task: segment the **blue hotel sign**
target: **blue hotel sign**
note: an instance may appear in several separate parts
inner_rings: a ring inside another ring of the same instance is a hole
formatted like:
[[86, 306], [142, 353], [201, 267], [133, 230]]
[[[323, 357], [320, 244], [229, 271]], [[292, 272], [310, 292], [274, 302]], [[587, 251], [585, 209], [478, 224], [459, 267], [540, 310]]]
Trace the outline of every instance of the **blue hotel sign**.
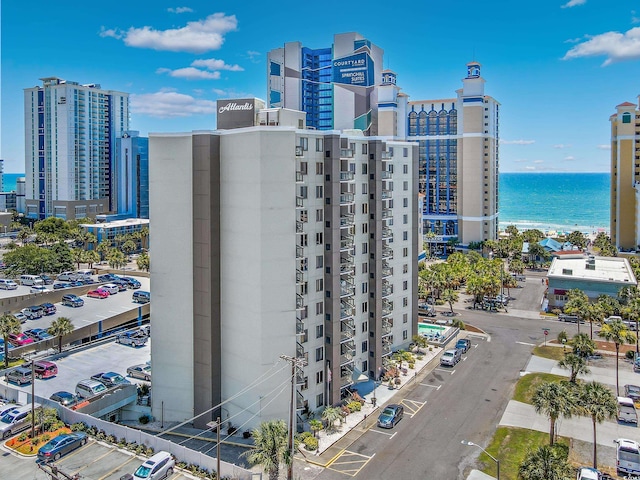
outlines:
[[333, 82], [337, 84], [341, 84], [359, 86], [372, 86], [374, 79], [373, 64], [371, 57], [365, 52], [340, 58], [333, 60]]

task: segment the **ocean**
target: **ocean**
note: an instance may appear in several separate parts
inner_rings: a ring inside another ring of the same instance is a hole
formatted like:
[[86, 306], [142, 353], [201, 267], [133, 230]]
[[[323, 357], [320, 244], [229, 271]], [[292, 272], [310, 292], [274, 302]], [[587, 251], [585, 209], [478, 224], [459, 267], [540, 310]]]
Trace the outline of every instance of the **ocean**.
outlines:
[[[610, 203], [609, 192], [610, 173], [500, 173], [499, 178], [499, 227], [502, 231], [509, 225], [516, 225], [520, 230], [536, 228], [544, 232], [552, 231], [561, 232], [578, 230], [586, 234], [604, 230], [608, 232], [610, 228]], [[16, 190], [17, 177], [25, 176], [23, 173], [3, 173], [4, 192]]]
[[587, 234], [602, 231], [610, 232], [610, 173], [500, 173], [499, 178], [499, 227], [502, 231], [509, 225], [515, 225], [519, 230], [536, 228], [544, 232], [569, 232], [577, 230]]

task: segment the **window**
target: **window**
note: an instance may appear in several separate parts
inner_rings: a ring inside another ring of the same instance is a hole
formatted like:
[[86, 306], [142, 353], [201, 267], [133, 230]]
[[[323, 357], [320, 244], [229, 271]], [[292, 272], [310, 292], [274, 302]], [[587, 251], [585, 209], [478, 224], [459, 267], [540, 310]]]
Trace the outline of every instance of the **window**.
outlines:
[[367, 174], [367, 165], [368, 164], [364, 163], [362, 165], [362, 174]]
[[316, 209], [316, 222], [322, 222], [323, 220], [323, 209]]
[[316, 362], [324, 360], [323, 359], [323, 357], [324, 347], [317, 347], [315, 353]]
[[300, 197], [303, 198], [307, 199], [307, 193], [308, 191], [307, 186], [301, 186], [300, 189]]
[[407, 323], [408, 321], [408, 315], [409, 314], [405, 313], [403, 315], [403, 323]]
[[631, 118], [631, 114], [628, 112], [624, 112], [622, 116], [622, 123], [630, 123]]
[[[321, 324], [316, 326], [316, 338], [321, 338], [323, 335], [323, 325]], [[323, 311], [323, 302], [317, 302], [316, 305], [316, 315], [322, 315]]]
[[404, 164], [406, 165], [403, 165], [403, 172], [404, 174], [408, 174], [409, 173], [408, 170], [408, 165]]
[[388, 149], [389, 155], [393, 157], [394, 153], [394, 149], [393, 147], [389, 147]]
[[319, 162], [317, 162], [316, 165], [316, 174], [319, 175], [323, 175], [323, 163]]
[[[322, 393], [316, 396], [316, 408], [323, 406], [324, 406], [324, 398]], [[317, 383], [322, 383], [322, 380], [319, 382]]]
[[368, 243], [364, 242], [363, 244], [362, 242], [362, 253], [364, 254], [368, 253]]
[[304, 151], [307, 151], [308, 149], [308, 138], [306, 137], [301, 137], [300, 140], [300, 145]]
[[362, 226], [362, 233], [364, 234], [368, 233], [368, 223], [363, 223]]
[[361, 268], [362, 272], [360, 272], [364, 274], [368, 273], [368, 264], [369, 263], [365, 262], [363, 264], [362, 262]]
[[367, 192], [368, 184], [366, 183], [362, 183], [362, 194], [367, 194]]
[[363, 322], [361, 326], [361, 331], [362, 333], [366, 333], [368, 330], [368, 322]]
[[362, 145], [362, 154], [367, 154], [368, 152], [368, 144], [364, 143]]
[[408, 191], [408, 181], [404, 181], [403, 184], [403, 189], [404, 191]]
[[306, 247], [308, 244], [308, 238], [307, 234], [304, 234], [300, 236], [300, 241], [299, 245], [303, 247]]
[[322, 278], [316, 280], [316, 292], [320, 292], [324, 290], [323, 285], [323, 280]]
[[[316, 384], [320, 384], [323, 383], [323, 378], [324, 374], [323, 370], [319, 370], [321, 371], [316, 372]], [[321, 398], [321, 395], [320, 396]]]
[[404, 280], [406, 281], [403, 281], [403, 290], [408, 290], [408, 281]]
[[403, 257], [408, 257], [408, 248], [406, 247], [404, 248], [403, 249]]
[[317, 256], [316, 257], [316, 268], [318, 269], [323, 267], [323, 256], [321, 255]]
[[362, 372], [366, 372], [368, 369], [368, 363], [367, 361], [363, 361], [362, 364]]
[[403, 339], [403, 340], [407, 340], [408, 338], [408, 332], [407, 330], [403, 330], [403, 335], [402, 333]]
[[403, 233], [403, 239], [404, 241], [408, 240], [408, 233], [409, 232], [405, 231]]
[[408, 157], [408, 149], [407, 147], [403, 147], [403, 157]]
[[403, 307], [407, 307], [408, 305], [408, 297], [403, 297]]
[[403, 224], [408, 224], [408, 216], [409, 215], [405, 214], [403, 216]]
[[363, 341], [361, 345], [361, 352], [363, 353], [368, 351], [368, 341]]
[[318, 152], [322, 152], [324, 148], [323, 143], [323, 138], [317, 138], [316, 141], [316, 151]]
[[301, 210], [300, 213], [300, 222], [306, 223], [308, 220], [308, 215], [307, 210]]
[[323, 232], [317, 232], [316, 235], [316, 245], [322, 245], [323, 243]]
[[403, 207], [406, 207], [404, 208], [408, 207], [408, 198], [404, 197], [406, 198], [403, 198]]
[[319, 185], [320, 186], [316, 186], [316, 198], [319, 199], [323, 198], [323, 186]]
[[301, 387], [301, 390], [305, 390], [308, 389], [308, 378], [306, 375], [304, 378], [304, 383]]
[[363, 302], [361, 306], [362, 308], [362, 313], [367, 313], [368, 309], [368, 302]]
[[368, 212], [368, 205], [369, 204], [366, 203], [362, 204], [362, 212], [363, 214], [367, 214]]
[[363, 294], [368, 292], [368, 284], [367, 282], [363, 282], [362, 285], [362, 292]]

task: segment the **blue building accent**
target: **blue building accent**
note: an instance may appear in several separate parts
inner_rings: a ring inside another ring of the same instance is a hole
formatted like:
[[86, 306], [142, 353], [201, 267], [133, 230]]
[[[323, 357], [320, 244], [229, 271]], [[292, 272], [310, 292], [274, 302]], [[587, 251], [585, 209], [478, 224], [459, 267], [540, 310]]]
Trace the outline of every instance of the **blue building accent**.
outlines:
[[332, 48], [313, 49], [302, 47], [302, 86], [301, 99], [302, 109], [306, 114], [306, 125], [321, 130], [333, 129], [333, 91], [331, 82], [332, 72]]

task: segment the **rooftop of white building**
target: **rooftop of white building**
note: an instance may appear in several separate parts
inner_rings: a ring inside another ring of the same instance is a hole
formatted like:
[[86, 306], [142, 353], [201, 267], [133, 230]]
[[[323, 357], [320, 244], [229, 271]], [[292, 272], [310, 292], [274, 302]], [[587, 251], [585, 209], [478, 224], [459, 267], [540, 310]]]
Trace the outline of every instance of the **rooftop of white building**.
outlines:
[[108, 222], [99, 223], [91, 224], [82, 224], [79, 226], [86, 228], [103, 228], [107, 229], [112, 228], [116, 228], [130, 226], [149, 226], [149, 219], [133, 218], [128, 219], [119, 220]]
[[557, 279], [566, 278], [574, 278], [582, 280], [601, 282], [609, 282], [636, 285], [637, 281], [629, 263], [626, 258], [616, 257], [597, 257], [592, 255], [586, 256], [579, 257], [555, 257], [548, 272], [548, 277]]

